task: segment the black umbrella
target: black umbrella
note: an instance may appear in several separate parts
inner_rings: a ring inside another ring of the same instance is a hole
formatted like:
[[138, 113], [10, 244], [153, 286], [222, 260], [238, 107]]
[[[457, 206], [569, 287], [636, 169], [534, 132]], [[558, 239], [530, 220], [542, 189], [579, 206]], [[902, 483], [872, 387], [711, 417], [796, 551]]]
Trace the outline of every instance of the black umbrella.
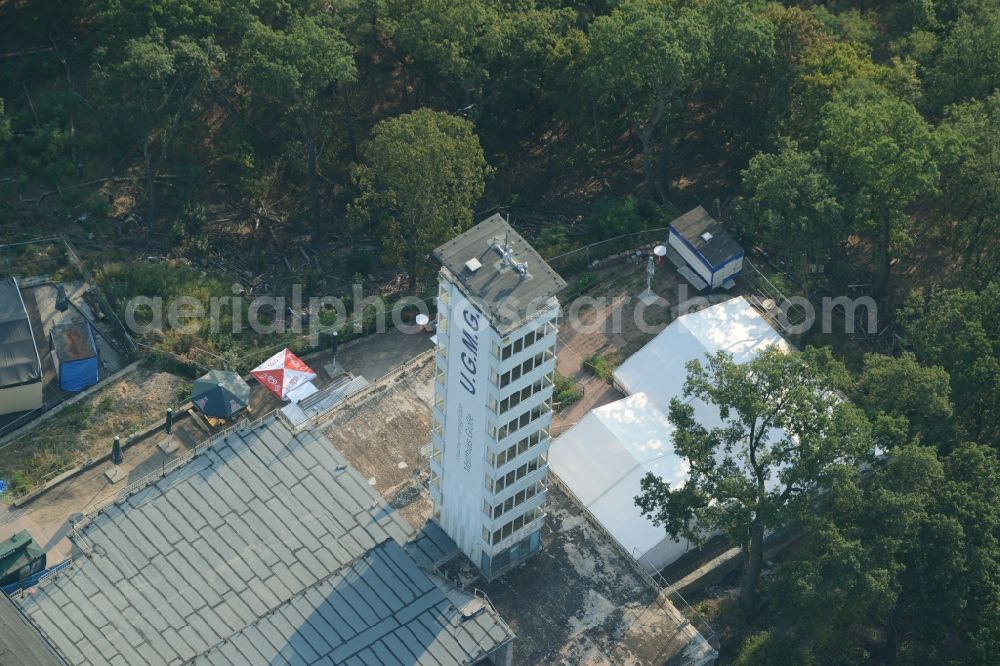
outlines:
[[121, 465], [123, 461], [123, 450], [118, 436], [115, 436], [111, 454], [111, 460], [114, 465]]
[[247, 407], [250, 401], [251, 389], [237, 373], [229, 371], [212, 370], [194, 382], [192, 389], [192, 401], [204, 415], [220, 418], [230, 418], [237, 412]]

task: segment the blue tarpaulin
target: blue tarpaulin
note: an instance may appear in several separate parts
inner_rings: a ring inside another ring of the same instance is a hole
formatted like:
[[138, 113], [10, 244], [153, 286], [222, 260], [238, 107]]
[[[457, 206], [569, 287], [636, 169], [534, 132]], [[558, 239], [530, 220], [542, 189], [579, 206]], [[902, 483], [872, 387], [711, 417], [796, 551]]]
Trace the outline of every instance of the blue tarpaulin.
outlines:
[[54, 361], [59, 372], [59, 384], [62, 391], [78, 392], [99, 382], [99, 367], [97, 347], [89, 322], [70, 322], [53, 327], [51, 337]]

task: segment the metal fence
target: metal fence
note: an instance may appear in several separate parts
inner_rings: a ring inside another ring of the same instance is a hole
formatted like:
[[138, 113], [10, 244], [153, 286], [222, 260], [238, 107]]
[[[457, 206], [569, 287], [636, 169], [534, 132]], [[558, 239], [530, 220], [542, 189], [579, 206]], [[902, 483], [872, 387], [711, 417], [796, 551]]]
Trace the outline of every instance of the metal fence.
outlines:
[[[50, 250], [62, 248], [62, 236], [46, 236], [23, 241], [8, 243], [0, 245], [0, 272], [15, 275], [22, 273], [34, 275], [53, 275], [66, 268], [68, 258], [63, 254], [64, 250], [53, 256]], [[44, 247], [43, 251], [37, 250]]]
[[[138, 352], [137, 346], [104, 294], [93, 275], [81, 259], [67, 239], [63, 237], [61, 239], [69, 259], [81, 273], [86, 281], [92, 288], [93, 292], [98, 299], [107, 317], [112, 319], [117, 325], [122, 349], [118, 350], [124, 355], [133, 356]], [[115, 344], [110, 339], [108, 343]]]
[[784, 331], [790, 328], [802, 325], [807, 319], [809, 314], [805, 308], [800, 305], [792, 304], [783, 292], [770, 281], [763, 273], [749, 258], [745, 258], [740, 279], [751, 303], [780, 331]]
[[545, 260], [553, 269], [565, 277], [585, 271], [590, 266], [592, 262], [608, 258], [618, 254], [631, 252], [649, 246], [665, 243], [668, 227], [660, 227], [631, 233], [589, 244], [579, 248], [550, 257]]
[[35, 586], [43, 579], [53, 575], [67, 568], [72, 564], [72, 560], [67, 559], [51, 567], [45, 569], [33, 575], [1, 588], [3, 593], [12, 596], [21, 591]]

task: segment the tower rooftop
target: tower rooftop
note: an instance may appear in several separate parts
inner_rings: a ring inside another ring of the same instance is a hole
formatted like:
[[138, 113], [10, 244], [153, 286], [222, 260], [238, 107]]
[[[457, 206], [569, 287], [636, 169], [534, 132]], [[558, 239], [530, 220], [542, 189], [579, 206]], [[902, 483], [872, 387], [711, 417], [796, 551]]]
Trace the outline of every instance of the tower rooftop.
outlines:
[[[459, 286], [467, 298], [490, 318], [495, 328], [501, 333], [515, 328], [536, 312], [545, 308], [551, 298], [565, 288], [566, 283], [510, 225], [497, 213], [435, 249], [434, 254], [449, 274], [449, 278]], [[510, 250], [507, 261], [503, 255], [504, 247]]]

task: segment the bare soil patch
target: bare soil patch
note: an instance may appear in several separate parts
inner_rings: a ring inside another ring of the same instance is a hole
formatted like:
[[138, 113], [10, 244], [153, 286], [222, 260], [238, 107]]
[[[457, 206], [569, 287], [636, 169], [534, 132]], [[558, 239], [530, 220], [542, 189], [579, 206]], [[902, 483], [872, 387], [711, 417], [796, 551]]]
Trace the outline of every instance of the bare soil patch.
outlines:
[[175, 407], [186, 400], [189, 382], [171, 374], [141, 368], [82, 401], [67, 408], [63, 412], [0, 450], [0, 476], [10, 482], [15, 477], [19, 485], [33, 487], [86, 459], [98, 457], [110, 450], [114, 436], [125, 437], [163, 418], [168, 407]]

